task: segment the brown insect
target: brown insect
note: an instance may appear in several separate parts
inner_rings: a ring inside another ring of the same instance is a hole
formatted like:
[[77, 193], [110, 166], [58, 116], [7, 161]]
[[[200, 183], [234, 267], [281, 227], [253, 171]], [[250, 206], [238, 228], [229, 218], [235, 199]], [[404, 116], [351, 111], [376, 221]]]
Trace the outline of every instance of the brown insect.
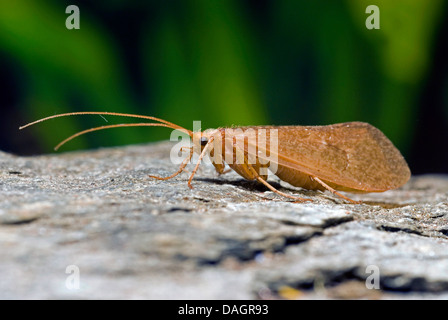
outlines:
[[72, 139], [86, 133], [111, 128], [137, 126], [157, 126], [175, 129], [188, 134], [193, 141], [193, 145], [188, 148], [190, 152], [176, 172], [167, 177], [149, 176], [156, 179], [165, 180], [173, 178], [183, 171], [195, 152], [199, 154], [198, 161], [188, 180], [188, 186], [192, 189], [191, 182], [204, 156], [208, 153], [216, 170], [219, 174], [225, 173], [225, 164], [246, 179], [259, 181], [271, 190], [285, 197], [300, 201], [311, 201], [311, 200], [286, 194], [276, 189], [267, 182], [267, 169], [275, 165], [275, 175], [282, 180], [294, 186], [312, 190], [327, 190], [352, 203], [360, 203], [345, 196], [337, 191], [357, 193], [382, 192], [400, 187], [408, 181], [411, 173], [405, 160], [389, 139], [379, 130], [368, 123], [352, 122], [323, 126], [261, 126], [209, 129], [204, 131], [194, 132], [162, 119], [148, 116], [108, 112], [75, 112], [50, 116], [20, 127], [22, 129], [37, 123], [58, 117], [77, 115], [107, 115], [131, 117], [157, 121], [156, 123], [137, 123], [106, 125], [85, 130], [74, 134], [57, 145], [55, 150]]

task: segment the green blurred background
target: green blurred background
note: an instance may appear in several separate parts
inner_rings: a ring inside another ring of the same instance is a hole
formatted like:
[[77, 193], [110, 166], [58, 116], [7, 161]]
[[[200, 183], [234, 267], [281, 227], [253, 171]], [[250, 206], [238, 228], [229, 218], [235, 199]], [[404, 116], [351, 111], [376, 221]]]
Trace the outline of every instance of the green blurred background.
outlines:
[[[233, 0], [123, 1], [0, 0], [0, 150], [23, 155], [49, 153], [58, 142], [77, 131], [106, 123], [100, 116], [73, 117], [53, 120], [18, 132], [19, 126], [42, 117], [69, 111], [109, 111], [135, 113], [160, 117], [191, 129], [193, 120], [201, 120], [203, 128], [236, 125], [318, 125], [349, 121], [366, 121], [380, 128], [403, 153], [414, 173], [448, 172], [447, 130], [448, 116], [448, 2], [441, 0], [383, 0], [377, 1], [347, 0], [284, 1], [280, 0]], [[170, 130], [163, 128], [120, 128], [85, 135], [63, 147], [62, 151], [139, 143], [169, 138]], [[67, 5], [77, 5], [80, 10], [80, 30], [68, 30], [65, 25]], [[380, 10], [380, 30], [368, 30], [365, 25], [367, 17], [366, 6], [376, 4]], [[108, 124], [134, 121], [107, 116]]]

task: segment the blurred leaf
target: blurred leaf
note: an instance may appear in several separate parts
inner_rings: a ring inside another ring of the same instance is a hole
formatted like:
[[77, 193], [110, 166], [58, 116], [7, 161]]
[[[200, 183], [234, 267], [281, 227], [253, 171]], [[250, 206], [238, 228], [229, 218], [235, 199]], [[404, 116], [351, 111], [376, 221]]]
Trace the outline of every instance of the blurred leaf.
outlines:
[[147, 64], [149, 80], [153, 94], [153, 105], [156, 106], [157, 114], [170, 119], [179, 119], [181, 125], [192, 127], [192, 120], [203, 120], [203, 128], [231, 125], [258, 125], [266, 122], [266, 112], [260, 96], [257, 80], [252, 69], [256, 63], [246, 61], [256, 57], [251, 39], [241, 18], [238, 13], [243, 14], [235, 1], [213, 1], [199, 0], [189, 2], [179, 1], [175, 11], [168, 4], [162, 8], [159, 17], [159, 28], [145, 32], [148, 36], [145, 40], [145, 56], [148, 57]]
[[379, 0], [374, 3], [380, 8], [380, 30], [368, 30], [365, 26], [365, 19], [369, 16], [365, 12], [367, 6], [373, 3], [366, 0], [349, 0], [348, 4], [359, 31], [371, 44], [372, 49], [377, 53], [380, 68], [377, 72], [383, 75], [381, 82], [380, 99], [378, 106], [380, 111], [379, 117], [375, 122], [391, 139], [405, 151], [409, 148], [414, 128], [413, 124], [415, 120], [420, 85], [427, 70], [435, 30], [440, 20], [442, 1], [399, 0], [395, 1]]
[[[118, 51], [113, 46], [108, 34], [98, 25], [92, 24], [93, 18], [89, 16], [87, 11], [80, 7], [81, 23], [81, 30], [68, 30], [65, 26], [65, 19], [69, 16], [65, 12], [65, 6], [52, 6], [48, 3], [41, 1], [18, 0], [14, 1], [3, 2], [0, 12], [0, 47], [23, 65], [29, 74], [30, 83], [28, 89], [32, 97], [26, 107], [31, 121], [58, 112], [89, 110], [125, 111], [132, 112], [132, 103], [129, 96], [127, 83], [119, 59], [114, 53]], [[53, 145], [62, 137], [71, 134], [77, 119], [58, 119], [59, 126], [58, 134], [45, 134], [46, 143]], [[122, 137], [122, 133], [118, 130], [109, 134], [117, 144], [123, 143], [130, 140]], [[91, 123], [102, 124], [102, 119]], [[134, 132], [136, 141], [139, 136]]]
[[426, 1], [416, 0], [397, 0], [393, 1], [383, 0], [379, 0], [374, 3], [380, 10], [380, 30], [368, 30], [365, 26], [365, 19], [369, 16], [365, 12], [368, 5], [372, 4], [371, 1], [363, 0], [350, 0], [348, 2], [351, 12], [359, 27], [359, 31], [374, 44], [380, 53], [380, 57], [382, 62], [382, 71], [390, 77], [397, 81], [412, 84], [418, 84], [427, 68], [431, 52], [429, 49], [432, 44], [435, 29], [439, 23], [442, 11], [443, 1], [439, 0]]

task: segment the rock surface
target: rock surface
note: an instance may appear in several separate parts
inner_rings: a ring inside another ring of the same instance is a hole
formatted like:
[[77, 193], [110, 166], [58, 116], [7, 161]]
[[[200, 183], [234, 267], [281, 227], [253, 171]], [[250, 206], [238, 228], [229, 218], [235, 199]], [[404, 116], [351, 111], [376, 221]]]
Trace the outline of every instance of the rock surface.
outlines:
[[348, 204], [331, 194], [293, 188], [273, 177], [269, 180], [282, 191], [313, 199], [313, 203], [294, 203], [253, 182], [244, 180], [233, 172], [218, 177], [211, 165], [203, 164], [197, 173], [191, 191], [187, 186], [188, 175], [184, 173], [171, 180], [160, 181], [149, 178], [149, 174], [166, 176], [176, 171], [178, 166], [171, 163], [169, 156], [172, 144], [168, 142], [162, 143], [31, 157], [18, 157], [0, 152], [0, 299], [104, 298], [121, 299], [257, 299], [334, 298], [339, 299], [448, 298], [448, 177], [439, 175], [413, 177], [409, 183], [400, 189], [377, 194], [350, 195], [353, 199], [365, 201], [359, 205]]

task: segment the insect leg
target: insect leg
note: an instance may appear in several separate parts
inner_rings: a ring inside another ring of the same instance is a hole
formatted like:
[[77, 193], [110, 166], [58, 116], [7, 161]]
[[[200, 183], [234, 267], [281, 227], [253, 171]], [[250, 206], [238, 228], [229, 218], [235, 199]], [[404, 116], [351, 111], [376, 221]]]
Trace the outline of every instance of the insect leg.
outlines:
[[219, 175], [222, 175], [228, 173], [232, 171], [232, 169], [227, 169], [221, 172], [219, 172]]
[[199, 157], [196, 165], [188, 181], [188, 186], [191, 190], [193, 188], [191, 184], [191, 182], [196, 172], [199, 167], [200, 163], [202, 159], [205, 155], [208, 148], [210, 146], [214, 139], [214, 138], [212, 135], [205, 146], [202, 151]]
[[221, 154], [214, 154], [215, 149], [212, 149], [209, 154], [212, 161], [212, 163], [215, 168], [216, 172], [220, 175], [221, 175], [230, 171], [232, 169], [225, 170], [225, 165]]
[[175, 177], [176, 176], [182, 172], [192, 157], [193, 155], [193, 148], [190, 148], [190, 153], [183, 161], [177, 172], [167, 177], [162, 177], [150, 175], [148, 175], [149, 177], [154, 178], [158, 180], [168, 180]]
[[343, 195], [335, 190], [325, 183], [320, 179], [318, 177], [312, 176], [312, 179], [318, 182], [319, 183], [328, 190], [332, 193], [337, 195], [342, 198], [354, 204], [359, 204], [363, 202], [359, 201], [356, 201], [349, 198]]
[[259, 175], [257, 171], [249, 164], [247, 164], [249, 170], [255, 175], [256, 179], [267, 187], [274, 192], [282, 196], [293, 199], [300, 202], [311, 201], [313, 200], [289, 195], [278, 190], [271, 185]]
[[[238, 173], [247, 179], [251, 180], [256, 179], [267, 187], [272, 191], [284, 197], [293, 199], [299, 202], [312, 201], [311, 199], [307, 199], [289, 195], [278, 190], [268, 183], [249, 162], [243, 151], [239, 146], [235, 145], [233, 147], [234, 154], [235, 152], [238, 159], [239, 156], [240, 161], [244, 161], [236, 167], [240, 169], [233, 168]], [[267, 175], [265, 177], [267, 180]]]

